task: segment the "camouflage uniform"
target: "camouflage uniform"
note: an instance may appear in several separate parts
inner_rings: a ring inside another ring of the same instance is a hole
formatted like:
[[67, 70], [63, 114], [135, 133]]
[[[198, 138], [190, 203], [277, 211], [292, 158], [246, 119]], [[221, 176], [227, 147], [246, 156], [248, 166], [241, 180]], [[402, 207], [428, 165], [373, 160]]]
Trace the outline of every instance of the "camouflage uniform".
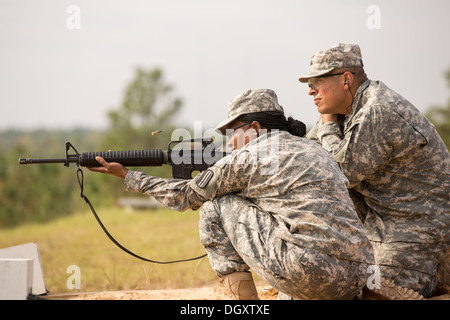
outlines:
[[420, 111], [415, 108], [412, 104], [380, 82], [367, 80], [357, 90], [352, 105], [352, 111], [338, 121], [323, 123], [321, 119], [306, 137], [318, 142], [331, 153], [349, 180], [350, 193], [363, 222], [375, 250], [376, 263], [381, 267], [381, 278], [394, 280], [395, 285], [416, 290], [428, 298], [433, 292], [436, 285], [435, 280], [436, 268], [445, 248], [449, 246], [450, 226], [450, 159], [449, 152], [433, 126]]
[[348, 181], [328, 152], [314, 142], [290, 134], [284, 131], [273, 130], [252, 141], [242, 148], [221, 159], [213, 166], [191, 180], [166, 179], [149, 176], [140, 171], [129, 171], [124, 183], [126, 190], [152, 195], [166, 207], [181, 211], [190, 208], [195, 210], [201, 207], [199, 227], [200, 239], [207, 252], [212, 268], [220, 278], [237, 271], [252, 270], [280, 291], [292, 297], [302, 299], [351, 299], [365, 286], [368, 266], [374, 263], [373, 250], [354, 208], [346, 186]]

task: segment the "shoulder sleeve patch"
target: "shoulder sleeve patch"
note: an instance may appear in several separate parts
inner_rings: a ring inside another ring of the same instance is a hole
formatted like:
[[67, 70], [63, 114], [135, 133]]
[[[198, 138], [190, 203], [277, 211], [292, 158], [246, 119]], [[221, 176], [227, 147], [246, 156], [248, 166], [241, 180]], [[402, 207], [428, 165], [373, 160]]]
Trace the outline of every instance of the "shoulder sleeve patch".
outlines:
[[200, 196], [205, 199], [209, 199], [210, 200], [214, 198], [217, 193], [217, 190], [219, 186], [218, 182], [220, 181], [222, 174], [222, 169], [214, 165], [201, 173], [197, 175], [189, 182], [188, 186], [195, 192]]
[[199, 188], [203, 189], [207, 186], [210, 181], [214, 176], [214, 172], [212, 170], [208, 169], [207, 170], [201, 173], [199, 178], [196, 180], [196, 184]]

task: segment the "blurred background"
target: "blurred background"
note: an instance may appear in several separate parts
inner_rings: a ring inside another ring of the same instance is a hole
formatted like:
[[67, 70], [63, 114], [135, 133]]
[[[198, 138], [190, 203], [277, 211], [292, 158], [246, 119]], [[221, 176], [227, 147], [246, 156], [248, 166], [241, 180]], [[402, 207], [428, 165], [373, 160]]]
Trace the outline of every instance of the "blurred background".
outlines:
[[[18, 157], [64, 157], [65, 141], [70, 141], [80, 152], [133, 149], [165, 149], [175, 127], [191, 130], [200, 123], [203, 131], [213, 128], [226, 117], [228, 100], [250, 88], [270, 88], [275, 90], [286, 114], [302, 121], [310, 128], [319, 117], [306, 86], [298, 82], [298, 77], [308, 69], [310, 57], [316, 52], [341, 42], [360, 44], [366, 71], [371, 80], [380, 80], [409, 100], [430, 118], [449, 147], [450, 139], [450, 18], [450, 3], [446, 0], [408, 1], [325, 0], [318, 2], [295, 0], [240, 0], [218, 1], [204, 0], [128, 1], [2, 0], [0, 6], [0, 228], [0, 246], [14, 245], [21, 241], [40, 240], [24, 237], [19, 228], [26, 224], [44, 225], [58, 219], [87, 211], [80, 198], [74, 167], [67, 169], [62, 165], [18, 166]], [[106, 211], [117, 209], [117, 199], [126, 196], [121, 182], [110, 177], [88, 172], [85, 176], [85, 193], [93, 203]], [[170, 167], [148, 169], [152, 174], [170, 178]], [[112, 289], [111, 281], [102, 268], [106, 285], [92, 289]], [[162, 130], [161, 134], [152, 136], [151, 131]], [[59, 291], [65, 289], [58, 277]], [[7, 230], [22, 235], [14, 238]]]

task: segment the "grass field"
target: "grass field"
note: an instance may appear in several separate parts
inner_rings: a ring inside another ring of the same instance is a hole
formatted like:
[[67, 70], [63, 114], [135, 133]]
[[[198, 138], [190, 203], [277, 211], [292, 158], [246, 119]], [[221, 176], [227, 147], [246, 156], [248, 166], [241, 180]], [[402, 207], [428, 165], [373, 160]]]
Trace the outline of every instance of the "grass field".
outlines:
[[[4, 248], [35, 241], [39, 247], [46, 285], [50, 293], [93, 292], [111, 290], [138, 290], [197, 287], [217, 282], [216, 278], [206, 257], [199, 260], [166, 265], [155, 264], [139, 260], [122, 251], [111, 242], [103, 232], [92, 214], [88, 210], [44, 224], [30, 224], [0, 231], [0, 248]], [[198, 212], [188, 211], [182, 213], [165, 209], [138, 211], [130, 213], [118, 208], [97, 209], [98, 214], [109, 231], [120, 243], [130, 250], [148, 259], [165, 261], [195, 257], [206, 253], [199, 242], [198, 229]], [[71, 264], [80, 267], [81, 281], [81, 289], [69, 289], [66, 283], [71, 274], [67, 269]]]

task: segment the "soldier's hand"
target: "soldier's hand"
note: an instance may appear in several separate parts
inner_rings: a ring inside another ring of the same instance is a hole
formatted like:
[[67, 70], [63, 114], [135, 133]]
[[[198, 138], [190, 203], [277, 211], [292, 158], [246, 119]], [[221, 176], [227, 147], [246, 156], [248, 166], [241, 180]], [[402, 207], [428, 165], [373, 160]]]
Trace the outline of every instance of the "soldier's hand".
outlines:
[[96, 160], [102, 165], [99, 167], [89, 167], [88, 169], [92, 171], [97, 172], [103, 173], [115, 176], [120, 178], [125, 179], [126, 176], [129, 170], [122, 165], [122, 164], [115, 162], [113, 162], [109, 163], [101, 157], [97, 155]]

